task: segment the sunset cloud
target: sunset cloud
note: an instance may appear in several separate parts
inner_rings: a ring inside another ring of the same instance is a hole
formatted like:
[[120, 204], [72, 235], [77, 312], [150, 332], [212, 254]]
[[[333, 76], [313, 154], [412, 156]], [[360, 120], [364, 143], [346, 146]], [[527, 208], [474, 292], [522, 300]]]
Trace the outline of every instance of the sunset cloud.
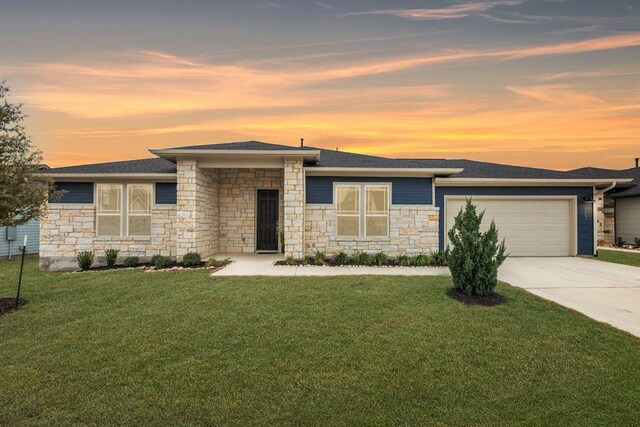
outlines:
[[501, 0], [497, 1], [486, 1], [463, 3], [459, 3], [448, 7], [438, 8], [402, 9], [387, 9], [345, 13], [346, 16], [365, 15], [389, 15], [408, 19], [419, 20], [437, 20], [460, 19], [501, 6], [514, 6], [523, 3], [523, 0]]

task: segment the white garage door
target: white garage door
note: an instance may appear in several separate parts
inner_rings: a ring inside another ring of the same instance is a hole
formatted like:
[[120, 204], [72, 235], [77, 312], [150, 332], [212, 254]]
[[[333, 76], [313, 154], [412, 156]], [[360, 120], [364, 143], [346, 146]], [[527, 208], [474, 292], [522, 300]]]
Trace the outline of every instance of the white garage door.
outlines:
[[[471, 199], [477, 207], [479, 212], [486, 210], [482, 226], [485, 231], [493, 218], [496, 223], [500, 238], [506, 238], [507, 252], [513, 256], [570, 256], [575, 254], [574, 247], [575, 199], [520, 199], [511, 197], [497, 198], [485, 198], [476, 196]], [[465, 198], [446, 198], [445, 230], [451, 229], [454, 219], [465, 203]]]
[[635, 238], [640, 238], [640, 197], [632, 197], [630, 198], [620, 198], [616, 199], [615, 212], [616, 210], [616, 233], [617, 237], [621, 237], [626, 243], [633, 243]]

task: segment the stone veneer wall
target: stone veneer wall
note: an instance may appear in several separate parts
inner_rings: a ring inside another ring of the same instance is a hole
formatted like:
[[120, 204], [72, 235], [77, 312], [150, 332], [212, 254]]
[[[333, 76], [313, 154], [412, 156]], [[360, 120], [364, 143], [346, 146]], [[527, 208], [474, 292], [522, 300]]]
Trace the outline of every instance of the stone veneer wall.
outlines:
[[390, 222], [389, 237], [353, 237], [349, 238], [341, 237], [336, 237], [336, 213], [334, 205], [320, 205], [308, 204], [305, 208], [305, 246], [306, 256], [313, 256], [313, 250], [324, 250], [328, 255], [332, 255], [342, 250], [350, 254], [357, 251], [375, 252], [384, 251], [388, 256], [393, 257], [403, 254], [429, 253], [438, 251], [438, 234], [439, 208], [428, 205], [390, 205]]
[[96, 215], [95, 206], [88, 204], [50, 204], [46, 213], [40, 221], [40, 243], [39, 254], [40, 269], [46, 271], [64, 270], [77, 268], [76, 255], [78, 251], [90, 250], [95, 252], [95, 265], [104, 265], [104, 249], [120, 249], [119, 259], [129, 256], [137, 256], [146, 261], [152, 256], [157, 254], [176, 257], [175, 231], [176, 207], [172, 205], [153, 205], [152, 212], [151, 237], [130, 236], [112, 237], [96, 237], [95, 223]]
[[178, 261], [188, 252], [197, 252], [205, 258], [219, 251], [218, 230], [219, 226], [218, 217], [218, 175], [216, 170], [198, 168], [195, 160], [177, 160], [177, 217], [176, 250]]
[[256, 249], [256, 231], [255, 224], [257, 202], [256, 198], [258, 189], [279, 189], [279, 224], [283, 224], [284, 212], [284, 178], [283, 169], [260, 169], [219, 169], [219, 253], [253, 253]]
[[303, 161], [299, 159], [284, 159], [284, 224], [285, 244], [285, 256], [291, 256], [296, 259], [304, 257], [305, 250], [304, 246], [305, 230], [305, 222], [304, 217], [305, 213], [304, 190], [304, 176]]
[[615, 244], [615, 201], [613, 198], [607, 197], [600, 191], [596, 193], [597, 227], [597, 245], [608, 244]]

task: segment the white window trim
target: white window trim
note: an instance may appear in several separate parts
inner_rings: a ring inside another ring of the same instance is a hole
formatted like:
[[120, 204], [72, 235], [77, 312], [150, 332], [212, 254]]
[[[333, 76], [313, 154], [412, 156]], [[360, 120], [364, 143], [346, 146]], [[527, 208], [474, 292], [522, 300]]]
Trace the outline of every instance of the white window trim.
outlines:
[[[342, 184], [337, 184], [335, 187], [335, 192], [336, 198], [335, 202], [336, 218], [336, 236], [344, 238], [351, 238], [360, 237], [362, 234], [362, 204], [361, 185], [357, 184], [351, 184], [346, 183]], [[358, 214], [338, 214], [338, 191], [340, 187], [356, 189], [358, 198]], [[358, 218], [358, 234], [354, 236], [352, 235], [338, 235], [338, 226], [337, 222], [339, 217], [345, 217]]]
[[[361, 237], [374, 238], [380, 238], [389, 237], [390, 225], [390, 186], [386, 184], [375, 184], [366, 184], [362, 186], [362, 190], [364, 194], [363, 202], [364, 208], [362, 215], [362, 220], [364, 224], [364, 235]], [[386, 214], [367, 214], [366, 207], [367, 189], [371, 187], [384, 187], [386, 190]], [[387, 232], [385, 235], [369, 236], [367, 234], [367, 217], [378, 218], [386, 218], [387, 222]]]
[[[120, 183], [108, 183], [96, 183], [95, 192], [95, 205], [96, 217], [95, 236], [101, 238], [105, 238], [122, 237], [123, 233], [123, 217], [125, 206], [123, 203], [124, 185]], [[100, 212], [100, 186], [116, 186], [120, 188], [120, 212], [116, 214], [106, 214]], [[120, 226], [118, 235], [102, 235], [98, 234], [100, 217], [105, 216], [121, 217], [119, 222]]]
[[[126, 236], [140, 238], [151, 237], [152, 219], [152, 215], [155, 197], [154, 190], [155, 185], [152, 183], [130, 183], [126, 185], [126, 194], [125, 198], [126, 202], [126, 207], [123, 213], [124, 220], [125, 224]], [[129, 212], [129, 194], [130, 186], [145, 186], [150, 188], [149, 213], [142, 214], [132, 213]], [[129, 235], [129, 218], [134, 216], [143, 217], [149, 216], [150, 221], [150, 225], [149, 234], [139, 235]]]
[[[341, 239], [382, 239], [389, 238], [390, 234], [390, 220], [391, 200], [392, 186], [390, 182], [334, 182], [333, 195], [334, 193], [334, 199], [333, 203], [336, 214], [336, 230], [335, 237]], [[366, 215], [366, 187], [387, 187], [387, 215]], [[352, 215], [342, 214], [338, 215], [338, 187], [354, 187], [358, 188], [359, 200], [359, 211], [358, 215]], [[359, 217], [359, 231], [357, 236], [346, 236], [338, 234], [337, 220], [339, 216], [344, 216]], [[366, 217], [387, 217], [387, 234], [379, 236], [366, 236]]]
[[[135, 214], [130, 214], [134, 216], [145, 216], [149, 215], [151, 218], [151, 224], [153, 227], [153, 211], [156, 206], [176, 206], [174, 205], [157, 205], [155, 202], [155, 182], [151, 183], [141, 182], [142, 183], [98, 182], [94, 186], [94, 201], [93, 205], [95, 208], [95, 234], [96, 238], [105, 239], [112, 239], [122, 237], [132, 237], [138, 239], [148, 239], [152, 237], [152, 233], [145, 235], [141, 235], [129, 236], [128, 231], [128, 220], [129, 216], [128, 207], [128, 203], [129, 185], [149, 185], [151, 188], [151, 197], [150, 214], [139, 215]], [[120, 216], [120, 235], [98, 235], [99, 223], [99, 215], [110, 216], [116, 216], [115, 214], [103, 214], [99, 213], [99, 185], [114, 185], [120, 187], [121, 197], [120, 214], [117, 215]], [[73, 205], [76, 207], [79, 205]]]

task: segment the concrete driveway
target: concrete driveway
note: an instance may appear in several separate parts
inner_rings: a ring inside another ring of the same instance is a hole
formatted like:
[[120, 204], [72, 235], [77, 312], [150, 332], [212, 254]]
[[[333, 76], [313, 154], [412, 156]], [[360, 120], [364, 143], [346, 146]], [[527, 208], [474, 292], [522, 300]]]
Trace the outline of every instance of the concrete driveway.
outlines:
[[640, 268], [582, 258], [508, 258], [499, 271], [499, 279], [514, 286], [520, 287], [534, 294], [580, 312], [596, 320], [606, 323], [640, 337]]

